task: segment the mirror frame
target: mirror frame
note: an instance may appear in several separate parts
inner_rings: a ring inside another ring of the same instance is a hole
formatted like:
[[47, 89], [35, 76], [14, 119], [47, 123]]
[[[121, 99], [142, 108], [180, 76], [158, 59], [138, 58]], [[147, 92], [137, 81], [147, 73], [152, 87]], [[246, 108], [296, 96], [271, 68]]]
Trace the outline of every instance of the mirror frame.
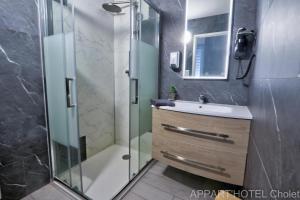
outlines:
[[[225, 66], [225, 72], [224, 76], [185, 76], [186, 62], [186, 51], [187, 46], [184, 40], [184, 49], [182, 71], [182, 78], [185, 79], [191, 79], [210, 80], [226, 80], [228, 79], [229, 67], [231, 52], [231, 48], [233, 29], [233, 23], [234, 1], [236, 0], [230, 0], [230, 8], [229, 17], [228, 30], [229, 32], [227, 40], [226, 57]], [[185, 24], [184, 33], [184, 37], [187, 30], [187, 23], [188, 25], [187, 17], [188, 1], [190, 0], [186, 0], [185, 19]], [[192, 37], [193, 39], [195, 38], [193, 37]]]

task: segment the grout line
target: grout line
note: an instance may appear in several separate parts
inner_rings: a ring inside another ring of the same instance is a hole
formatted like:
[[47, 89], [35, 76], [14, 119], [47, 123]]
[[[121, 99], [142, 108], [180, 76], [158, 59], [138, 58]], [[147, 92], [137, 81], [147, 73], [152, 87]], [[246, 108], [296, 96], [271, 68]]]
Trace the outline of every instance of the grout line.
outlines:
[[[146, 199], [142, 196], [132, 191], [131, 193], [139, 197], [144, 200], [148, 200]], [[130, 194], [130, 193], [131, 192], [127, 193]]]
[[162, 192], [170, 195], [172, 196], [175, 194], [172, 194], [168, 191], [166, 191], [162, 189], [159, 187], [155, 186], [150, 183], [146, 182], [142, 180], [140, 180], [140, 183], [146, 184], [147, 185], [152, 188], [153, 188]]
[[[150, 190], [153, 190], [154, 189], [159, 191], [164, 194], [169, 195], [173, 198], [172, 199], [174, 198], [174, 194], [172, 194], [163, 190], [162, 190], [159, 188], [152, 185], [148, 183], [143, 181], [142, 179], [139, 183], [145, 184], [146, 185], [151, 188], [154, 188]], [[151, 199], [150, 199], [143, 197], [145, 200], [153, 200]]]

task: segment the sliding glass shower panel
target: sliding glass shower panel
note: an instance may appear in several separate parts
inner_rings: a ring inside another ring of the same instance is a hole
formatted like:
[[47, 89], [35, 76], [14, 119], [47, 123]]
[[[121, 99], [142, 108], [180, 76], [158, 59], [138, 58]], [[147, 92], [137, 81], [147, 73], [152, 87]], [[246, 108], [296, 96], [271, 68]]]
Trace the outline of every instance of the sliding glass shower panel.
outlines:
[[65, 66], [66, 64], [66, 80], [67, 100], [67, 104], [68, 108], [67, 110], [69, 134], [70, 146], [70, 157], [71, 167], [70, 171], [72, 180], [72, 187], [78, 191], [82, 191], [82, 187], [81, 155], [81, 150], [79, 138], [78, 125], [78, 117], [77, 94], [77, 89], [76, 91], [77, 84], [75, 63], [74, 40], [74, 32], [70, 32], [65, 34], [65, 46], [66, 52], [65, 50], [66, 61]]
[[131, 40], [130, 63], [130, 73], [129, 71], [130, 79], [130, 121], [129, 119], [130, 127], [129, 125], [130, 131], [129, 129], [130, 135], [130, 167], [129, 171], [131, 180], [139, 171], [139, 117], [139, 93], [138, 95], [139, 89], [139, 76], [138, 72], [139, 68], [138, 68], [139, 46], [139, 41], [135, 39]]
[[44, 60], [46, 80], [46, 84], [48, 108], [48, 122], [50, 131], [52, 152], [53, 168], [54, 176], [77, 191], [82, 191], [82, 186], [81, 181], [80, 150], [78, 137], [77, 116], [76, 81], [75, 74], [74, 40], [73, 21], [73, 5], [71, 0], [67, 1], [66, 0], [60, 1], [57, 0], [53, 1], [48, 0], [47, 5], [48, 21], [46, 30], [47, 34], [44, 38]]
[[139, 167], [140, 169], [146, 165], [152, 158], [152, 109], [150, 105], [150, 99], [158, 99], [158, 79], [159, 57], [159, 32], [160, 16], [158, 12], [153, 8], [145, 1], [141, 0], [140, 3], [140, 11], [142, 16], [142, 20], [140, 22], [140, 33], [139, 56], [139, 76], [140, 82], [139, 87], [140, 95], [139, 93], [140, 98], [139, 115], [140, 115], [139, 136]]
[[152, 109], [150, 105], [150, 99], [158, 99], [158, 59], [159, 53], [157, 48], [141, 41], [139, 43], [139, 68], [140, 66], [139, 73], [139, 116], [140, 120], [139, 127], [139, 147], [140, 145], [139, 154], [139, 167], [140, 169], [146, 165], [148, 161], [150, 161], [152, 157], [151, 155], [152, 151]]
[[130, 173], [132, 177], [142, 169], [152, 158], [151, 154], [152, 152], [152, 110], [150, 100], [158, 98], [158, 86], [159, 52], [159, 13], [155, 10], [145, 1], [140, 0], [137, 13], [131, 12], [136, 16], [136, 20], [133, 20], [138, 30], [133, 30], [132, 36], [131, 49], [130, 84], [130, 125], [131, 153], [131, 169]]
[[48, 125], [50, 130], [53, 156], [53, 171], [54, 175], [58, 177], [62, 177], [63, 181], [71, 185], [70, 169], [69, 144], [69, 139], [67, 117], [66, 92], [65, 87], [61, 87], [65, 84], [65, 76], [64, 53], [64, 34], [60, 34], [52, 35], [44, 38], [44, 59], [46, 79], [47, 98], [48, 108]]

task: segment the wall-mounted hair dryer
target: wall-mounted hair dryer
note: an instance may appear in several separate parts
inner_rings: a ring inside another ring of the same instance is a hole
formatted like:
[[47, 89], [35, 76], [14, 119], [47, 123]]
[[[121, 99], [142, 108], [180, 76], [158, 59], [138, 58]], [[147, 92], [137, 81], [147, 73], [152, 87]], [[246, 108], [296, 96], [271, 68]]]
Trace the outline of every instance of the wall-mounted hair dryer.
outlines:
[[[238, 72], [236, 79], [244, 79], [248, 74], [252, 65], [253, 59], [257, 56], [253, 53], [253, 49], [256, 39], [256, 34], [254, 30], [248, 31], [246, 28], [242, 27], [244, 28], [239, 28], [236, 37], [235, 41], [234, 56], [235, 59], [240, 61]], [[244, 73], [243, 71], [243, 67], [241, 63], [242, 60], [249, 60], [249, 63]], [[240, 72], [241, 70], [242, 74], [240, 76]]]
[[249, 31], [245, 28], [239, 28], [237, 33], [235, 41], [234, 58], [238, 60], [248, 60], [251, 56], [253, 49], [254, 44], [256, 39], [256, 34], [254, 30]]

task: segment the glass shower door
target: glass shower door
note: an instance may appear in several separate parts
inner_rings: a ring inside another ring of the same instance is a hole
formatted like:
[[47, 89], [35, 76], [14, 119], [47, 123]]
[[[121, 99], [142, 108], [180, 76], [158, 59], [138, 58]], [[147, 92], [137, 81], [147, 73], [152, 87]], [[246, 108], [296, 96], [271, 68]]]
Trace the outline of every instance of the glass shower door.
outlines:
[[130, 103], [130, 120], [131, 124], [130, 128], [131, 154], [132, 157], [131, 162], [131, 178], [152, 159], [151, 153], [152, 151], [152, 109], [149, 101], [152, 99], [158, 98], [158, 83], [159, 49], [159, 23], [160, 17], [159, 13], [155, 10], [145, 1], [141, 0], [139, 3], [138, 12], [134, 14], [137, 16], [136, 24], [136, 29], [133, 33], [131, 46], [132, 46], [130, 73]]
[[47, 100], [48, 112], [48, 124], [50, 132], [50, 136], [52, 156], [53, 175], [60, 180], [77, 191], [82, 191], [81, 171], [80, 160], [80, 151], [77, 122], [76, 87], [75, 67], [74, 44], [74, 35], [73, 20], [74, 14], [72, 1], [47, 0], [47, 5], [48, 21], [46, 29], [46, 35], [43, 39], [44, 47], [44, 61], [46, 81]]

